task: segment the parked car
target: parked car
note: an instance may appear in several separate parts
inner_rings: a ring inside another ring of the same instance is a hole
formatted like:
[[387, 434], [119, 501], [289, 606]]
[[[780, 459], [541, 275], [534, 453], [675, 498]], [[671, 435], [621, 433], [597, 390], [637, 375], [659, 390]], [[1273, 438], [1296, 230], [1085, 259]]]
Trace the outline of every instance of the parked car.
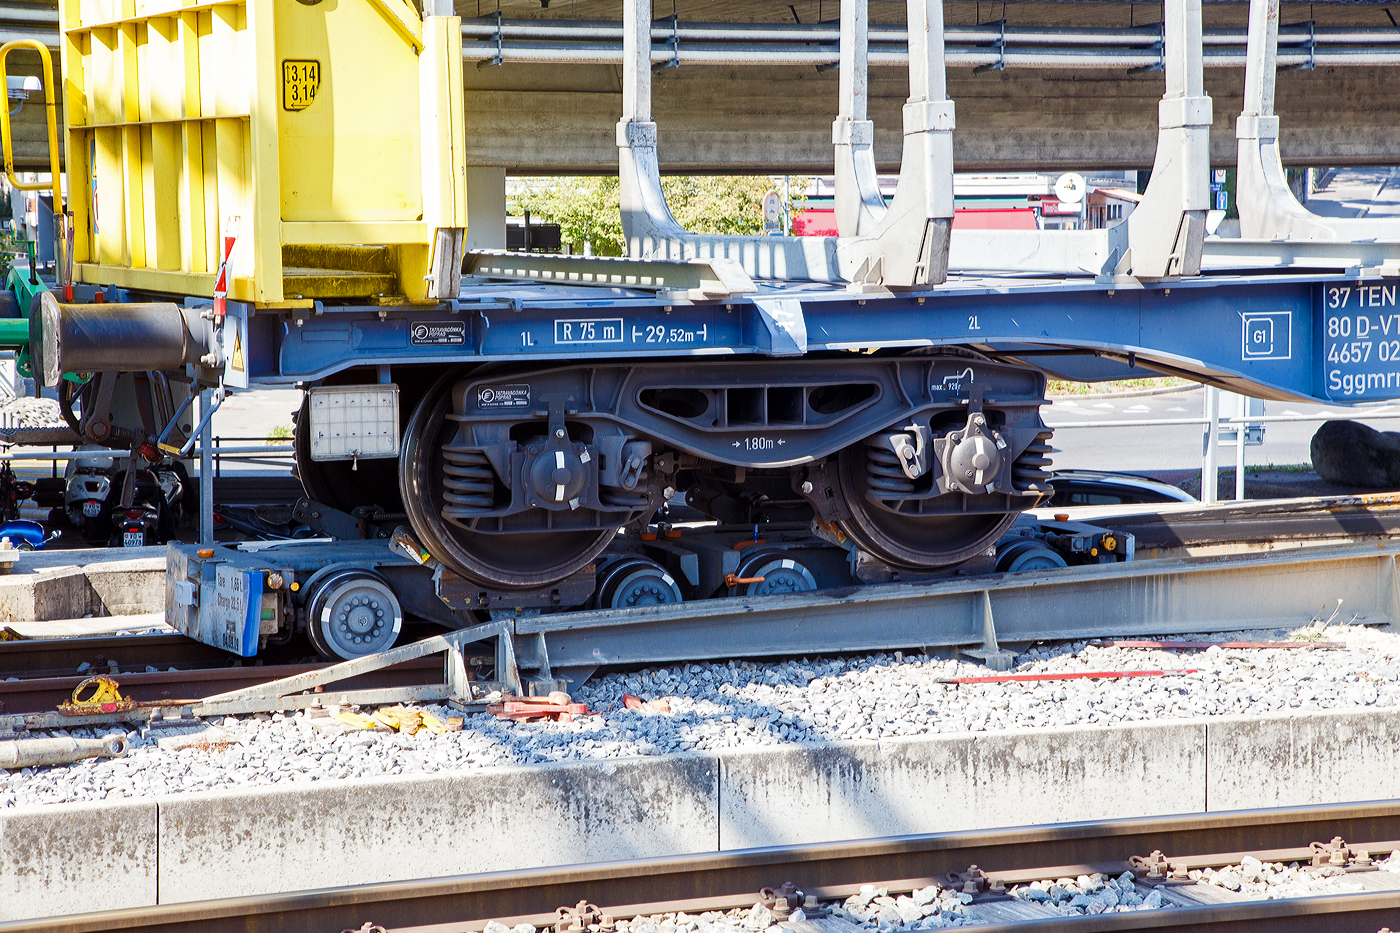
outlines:
[[1117, 505], [1198, 501], [1195, 497], [1172, 485], [1147, 477], [1134, 474], [1085, 470], [1061, 470], [1053, 473], [1052, 482], [1055, 492], [1045, 507]]

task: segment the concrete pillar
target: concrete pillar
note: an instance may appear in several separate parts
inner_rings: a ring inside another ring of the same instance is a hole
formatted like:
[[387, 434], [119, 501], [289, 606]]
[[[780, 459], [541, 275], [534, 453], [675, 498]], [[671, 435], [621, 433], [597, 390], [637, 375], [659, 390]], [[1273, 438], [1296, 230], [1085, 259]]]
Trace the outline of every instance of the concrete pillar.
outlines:
[[466, 171], [467, 193], [467, 214], [466, 249], [491, 249], [504, 250], [506, 246], [506, 168], [499, 166], [467, 166]]

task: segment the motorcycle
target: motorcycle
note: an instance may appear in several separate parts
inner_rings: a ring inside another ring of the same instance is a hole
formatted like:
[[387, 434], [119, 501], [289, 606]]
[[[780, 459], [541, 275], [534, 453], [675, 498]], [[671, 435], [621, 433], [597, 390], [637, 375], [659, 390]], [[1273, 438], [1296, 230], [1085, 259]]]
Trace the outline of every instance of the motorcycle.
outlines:
[[183, 464], [176, 461], [165, 461], [150, 466], [131, 468], [122, 457], [95, 456], [71, 460], [66, 472], [65, 505], [68, 521], [82, 529], [88, 544], [121, 547], [139, 547], [161, 544], [175, 537], [184, 513], [184, 496], [189, 480]]

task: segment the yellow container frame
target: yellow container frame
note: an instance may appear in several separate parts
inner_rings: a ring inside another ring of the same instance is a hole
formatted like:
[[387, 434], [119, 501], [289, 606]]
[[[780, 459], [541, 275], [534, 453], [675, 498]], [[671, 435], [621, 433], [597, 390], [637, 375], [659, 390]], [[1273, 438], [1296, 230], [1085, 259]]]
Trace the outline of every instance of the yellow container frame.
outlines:
[[[432, 269], [458, 263], [466, 214], [460, 19], [418, 15], [406, 0], [351, 0], [309, 4], [296, 0], [60, 0], [70, 202], [74, 229], [74, 281], [176, 295], [212, 296], [226, 236], [237, 236], [229, 264], [228, 297], [266, 307], [308, 306], [315, 298], [433, 301]], [[303, 100], [289, 83], [295, 73], [320, 82]], [[375, 268], [365, 270], [365, 253], [373, 254]]]

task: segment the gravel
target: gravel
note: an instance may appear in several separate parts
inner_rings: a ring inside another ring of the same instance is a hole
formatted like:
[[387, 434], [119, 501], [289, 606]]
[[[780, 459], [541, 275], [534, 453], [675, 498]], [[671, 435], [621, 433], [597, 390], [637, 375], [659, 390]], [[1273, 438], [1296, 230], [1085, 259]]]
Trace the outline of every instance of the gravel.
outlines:
[[12, 400], [0, 406], [0, 424], [8, 426], [29, 428], [52, 427], [62, 427], [67, 425], [63, 419], [57, 401], [53, 399], [20, 397]]
[[[948, 678], [991, 673], [977, 663], [898, 653], [778, 662], [695, 663], [606, 675], [577, 689], [574, 698], [597, 713], [568, 723], [513, 723], [480, 714], [466, 716], [463, 730], [439, 735], [338, 731], [299, 714], [228, 718], [216, 723], [224, 732], [219, 741], [170, 752], [158, 747], [155, 739], [131, 732], [126, 757], [0, 774], [0, 808], [416, 773], [465, 772], [490, 767], [844, 741], [877, 741], [894, 737], [1143, 722], [1316, 710], [1359, 710], [1400, 705], [1400, 636], [1346, 624], [1292, 634], [1346, 643], [1343, 649], [1262, 650], [1213, 648], [1198, 652], [1113, 648], [1082, 642], [1043, 645], [1018, 656], [1015, 673], [1068, 673], [1077, 671], [1187, 669], [1195, 672], [1156, 677], [976, 685], [947, 684]], [[670, 712], [625, 709], [623, 695], [669, 699]], [[1175, 636], [1185, 640], [1259, 640], [1290, 637], [1288, 632], [1253, 632], [1222, 636]], [[445, 707], [427, 705], [440, 719], [459, 714]], [[109, 730], [59, 732], [89, 738]]]

